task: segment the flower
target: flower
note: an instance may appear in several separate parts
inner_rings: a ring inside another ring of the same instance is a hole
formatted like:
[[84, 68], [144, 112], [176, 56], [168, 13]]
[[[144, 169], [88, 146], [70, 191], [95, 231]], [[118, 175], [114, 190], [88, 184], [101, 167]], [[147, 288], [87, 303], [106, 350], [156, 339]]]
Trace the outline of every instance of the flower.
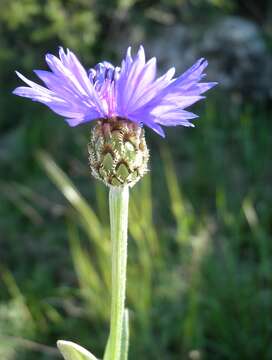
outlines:
[[129, 47], [120, 67], [115, 67], [110, 63], [105, 61], [98, 64], [87, 72], [79, 61], [75, 54], [68, 49], [66, 53], [61, 46], [59, 52], [59, 58], [51, 54], [47, 54], [45, 58], [51, 71], [35, 70], [36, 75], [44, 82], [45, 86], [41, 86], [31, 81], [18, 72], [15, 73], [29, 86], [18, 87], [14, 90], [14, 94], [43, 103], [56, 113], [64, 117], [70, 126], [74, 126], [99, 119], [105, 119], [120, 118], [129, 120], [139, 125], [145, 125], [164, 137], [164, 132], [161, 126], [195, 126], [189, 121], [199, 116], [184, 109], [204, 98], [202, 94], [218, 83], [212, 82], [200, 82], [204, 76], [203, 72], [209, 63], [203, 58], [199, 59], [194, 65], [181, 75], [174, 78], [175, 69], [171, 68], [162, 76], [156, 79], [156, 57], [146, 62], [144, 49], [141, 45], [135, 57], [131, 57], [131, 48]]

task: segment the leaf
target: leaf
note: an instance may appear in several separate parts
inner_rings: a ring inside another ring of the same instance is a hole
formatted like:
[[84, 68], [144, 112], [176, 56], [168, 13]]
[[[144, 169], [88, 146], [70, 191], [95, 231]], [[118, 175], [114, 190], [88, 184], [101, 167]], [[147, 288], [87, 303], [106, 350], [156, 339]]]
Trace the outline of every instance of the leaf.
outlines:
[[68, 341], [58, 340], [57, 345], [65, 360], [98, 360], [97, 358], [88, 351], [82, 347], [75, 343]]
[[128, 358], [129, 340], [129, 313], [128, 309], [125, 309], [123, 320], [122, 336], [121, 349], [121, 356], [120, 360], [127, 360]]
[[[129, 341], [129, 313], [128, 309], [125, 309], [123, 319], [122, 329], [121, 348], [120, 360], [126, 360], [128, 359]], [[103, 359], [104, 360], [110, 360], [111, 356], [110, 341], [110, 339], [109, 339], [107, 344], [105, 353]]]

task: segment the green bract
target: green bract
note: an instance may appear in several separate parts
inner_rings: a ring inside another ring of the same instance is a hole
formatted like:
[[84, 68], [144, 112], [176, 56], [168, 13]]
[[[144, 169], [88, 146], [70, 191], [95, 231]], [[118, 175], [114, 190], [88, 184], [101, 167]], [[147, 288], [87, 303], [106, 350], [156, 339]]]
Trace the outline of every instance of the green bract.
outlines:
[[121, 186], [126, 185], [133, 186], [147, 171], [147, 167], [149, 156], [149, 152], [147, 148], [144, 133], [144, 129], [136, 124], [121, 118], [112, 118], [108, 119], [99, 120], [92, 130], [91, 139], [88, 147], [89, 153], [89, 161], [93, 176], [103, 181], [106, 185], [113, 186]]

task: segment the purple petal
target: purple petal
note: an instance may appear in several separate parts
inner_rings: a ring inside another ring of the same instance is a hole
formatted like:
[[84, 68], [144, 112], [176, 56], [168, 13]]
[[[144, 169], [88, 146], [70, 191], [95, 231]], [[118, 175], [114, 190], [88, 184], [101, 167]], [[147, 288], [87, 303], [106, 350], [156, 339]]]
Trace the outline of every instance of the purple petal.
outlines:
[[43, 91], [40, 91], [36, 89], [28, 87], [17, 87], [13, 92], [13, 94], [32, 99], [32, 100], [37, 101], [44, 103], [57, 102], [62, 102], [62, 100], [52, 94], [52, 95], [47, 93]]
[[59, 48], [59, 58], [51, 54], [46, 54], [46, 61], [51, 71], [35, 70], [36, 75], [42, 80], [45, 86], [38, 85], [17, 72], [17, 74], [28, 86], [22, 86], [15, 89], [13, 93], [43, 103], [56, 113], [64, 117], [70, 126], [74, 126], [103, 117], [121, 116], [138, 124], [147, 126], [164, 137], [164, 132], [160, 125], [169, 126], [181, 125], [186, 126], [194, 126], [190, 121], [198, 116], [184, 110], [205, 97], [201, 95], [218, 83], [212, 82], [200, 82], [206, 76], [203, 72], [209, 63], [202, 58], [180, 76], [173, 78], [174, 74], [173, 68], [156, 80], [156, 59], [153, 58], [146, 62], [144, 49], [141, 45], [135, 57], [131, 57], [131, 47], [127, 49], [126, 55], [119, 68], [105, 61], [101, 62], [87, 73], [74, 53], [67, 49]]
[[54, 92], [59, 94], [63, 98], [65, 98], [71, 100], [76, 98], [80, 101], [80, 96], [71, 89], [64, 81], [60, 81], [59, 77], [53, 73], [48, 71], [40, 70], [34, 70], [35, 74], [41, 79], [48, 88]]
[[189, 95], [199, 93], [197, 94], [201, 94], [209, 90], [219, 84], [216, 82], [210, 82], [208, 83], [199, 83], [195, 84], [190, 88], [187, 90], [187, 94]]
[[96, 118], [91, 119], [77, 118], [66, 118], [65, 121], [70, 125], [68, 126], [73, 127], [84, 124], [85, 123], [96, 120]]
[[163, 137], [165, 137], [165, 134], [163, 130], [159, 124], [155, 122], [155, 121], [154, 117], [150, 114], [138, 112], [139, 113], [133, 113], [135, 114], [131, 115], [130, 120], [131, 120], [139, 124], [143, 124], [149, 127], [153, 130], [158, 134]]
[[121, 110], [124, 115], [127, 114], [128, 110], [129, 100], [132, 96], [135, 88], [137, 86], [137, 82], [141, 72], [145, 64], [145, 54], [142, 45], [139, 49], [134, 61], [133, 62], [125, 63], [123, 67], [124, 70], [121, 69], [119, 80], [117, 84], [117, 95]]
[[156, 123], [157, 123], [164, 126], [174, 126], [181, 125], [185, 126], [194, 127], [194, 125], [190, 122], [188, 120], [194, 119], [198, 117], [199, 116], [195, 114], [184, 110], [179, 110], [170, 112], [168, 112], [161, 114], [158, 116], [156, 116]]
[[30, 98], [34, 101], [38, 101], [46, 105], [52, 110], [58, 114], [67, 118], [71, 118], [79, 119], [85, 122], [98, 118], [105, 115], [105, 109], [86, 72], [74, 54], [68, 50], [67, 55], [61, 47], [59, 53], [60, 59], [48, 53], [46, 59], [49, 66], [52, 72], [48, 71], [36, 70], [35, 72], [39, 78], [43, 81], [46, 87], [41, 86], [31, 81], [18, 72], [17, 75], [30, 87], [20, 87], [14, 90], [14, 94], [21, 96]]
[[168, 85], [174, 74], [174, 69], [170, 69], [166, 74], [155, 81], [156, 69], [156, 59], [154, 58], [145, 63], [144, 47], [140, 47], [138, 52], [134, 60], [130, 57], [130, 51], [128, 51], [129, 55], [122, 63], [120, 75], [116, 82], [117, 94], [117, 104], [116, 106], [118, 114], [121, 116], [129, 117], [132, 113], [152, 99], [159, 91]]
[[19, 78], [25, 82], [28, 85], [35, 90], [45, 94], [51, 95], [52, 93], [51, 91], [46, 88], [39, 85], [31, 81], [21, 74], [20, 72], [16, 71], [15, 72]]

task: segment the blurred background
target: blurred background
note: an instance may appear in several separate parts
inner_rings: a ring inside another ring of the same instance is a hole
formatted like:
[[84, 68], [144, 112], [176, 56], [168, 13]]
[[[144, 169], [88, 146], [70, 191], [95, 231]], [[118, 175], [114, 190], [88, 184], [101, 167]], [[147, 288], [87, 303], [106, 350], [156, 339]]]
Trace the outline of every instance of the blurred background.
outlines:
[[101, 358], [109, 327], [110, 268], [109, 216], [107, 206], [107, 190], [90, 176], [87, 164], [87, 145], [90, 129], [89, 124], [72, 129], [59, 117], [42, 105], [11, 95], [12, 90], [20, 83], [14, 72], [15, 68], [36, 81], [32, 69], [46, 69], [44, 58], [46, 52], [56, 53], [59, 45], [73, 49], [87, 68], [104, 59], [119, 63], [129, 43], [135, 50], [140, 43], [144, 44], [148, 57], [157, 56], [160, 73], [175, 65], [179, 73], [203, 55], [209, 59], [208, 80], [220, 82], [219, 86], [207, 94], [207, 99], [191, 109], [200, 115], [196, 128], [168, 128], [165, 141], [147, 129], [146, 135], [151, 151], [151, 173], [133, 189], [130, 211], [128, 287], [127, 304], [130, 310], [131, 330], [130, 359], [171, 359], [215, 360], [272, 359], [272, 212], [271, 165], [272, 125], [271, 121], [272, 73], [272, 2], [267, 0], [35, 0], [0, 0], [0, 175], [0, 358], [4, 360], [61, 359], [54, 345], [59, 338], [78, 342]]

